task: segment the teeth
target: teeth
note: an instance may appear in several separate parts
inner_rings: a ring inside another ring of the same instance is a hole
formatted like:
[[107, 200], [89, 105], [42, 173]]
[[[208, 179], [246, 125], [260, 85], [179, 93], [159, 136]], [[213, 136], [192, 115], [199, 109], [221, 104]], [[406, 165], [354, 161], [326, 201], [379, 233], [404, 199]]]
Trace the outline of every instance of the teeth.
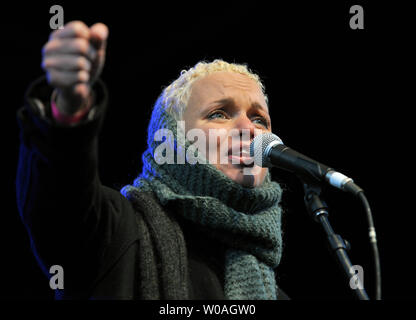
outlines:
[[229, 150], [229, 155], [239, 156], [242, 157], [242, 156], [246, 157], [250, 157], [250, 152], [248, 148], [250, 147], [243, 147], [242, 150], [238, 151], [237, 151], [234, 155], [233, 150]]
[[[246, 157], [250, 157], [250, 153], [248, 152], [241, 152], [236, 154], [235, 155], [235, 156]], [[232, 155], [234, 154], [229, 154]]]

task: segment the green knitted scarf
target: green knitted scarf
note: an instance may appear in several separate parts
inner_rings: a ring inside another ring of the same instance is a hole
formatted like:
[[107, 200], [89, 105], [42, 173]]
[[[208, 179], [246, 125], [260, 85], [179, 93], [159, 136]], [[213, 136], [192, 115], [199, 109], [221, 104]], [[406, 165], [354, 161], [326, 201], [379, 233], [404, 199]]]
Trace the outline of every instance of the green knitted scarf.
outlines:
[[[168, 128], [173, 133], [175, 140], [172, 147], [177, 151], [176, 136], [176, 121], [160, 107], [155, 107], [148, 129], [148, 148], [142, 156], [143, 164], [143, 171], [133, 184], [124, 187], [120, 192], [129, 199], [137, 192], [152, 191], [160, 201], [162, 207], [169, 204], [175, 207], [175, 213], [209, 230], [211, 235], [226, 245], [224, 291], [227, 299], [239, 299], [260, 300], [276, 299], [277, 289], [274, 270], [279, 265], [282, 249], [281, 216], [280, 202], [282, 191], [278, 183], [271, 181], [269, 173], [262, 185], [254, 188], [248, 188], [234, 182], [211, 164], [188, 164], [157, 164], [154, 158], [156, 148], [161, 142], [154, 141], [155, 130], [162, 128]], [[185, 148], [189, 148], [190, 144], [187, 140]]]

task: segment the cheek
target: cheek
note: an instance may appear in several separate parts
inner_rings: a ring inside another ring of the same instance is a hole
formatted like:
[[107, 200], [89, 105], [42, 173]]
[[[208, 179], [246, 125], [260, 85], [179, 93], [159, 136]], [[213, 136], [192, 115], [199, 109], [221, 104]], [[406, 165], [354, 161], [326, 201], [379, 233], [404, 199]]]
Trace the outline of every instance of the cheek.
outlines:
[[188, 132], [189, 130], [197, 127], [195, 122], [191, 115], [190, 115], [188, 111], [188, 113], [184, 113], [183, 118], [182, 116], [182, 121], [184, 121], [185, 127], [185, 132]]
[[261, 168], [260, 175], [259, 173], [260, 183], [262, 183], [266, 176], [268, 172], [268, 168]]
[[216, 130], [218, 129], [204, 130], [206, 142], [206, 157], [210, 163], [214, 164], [227, 163], [228, 149], [229, 144], [227, 142], [228, 136], [228, 132], [224, 129]]

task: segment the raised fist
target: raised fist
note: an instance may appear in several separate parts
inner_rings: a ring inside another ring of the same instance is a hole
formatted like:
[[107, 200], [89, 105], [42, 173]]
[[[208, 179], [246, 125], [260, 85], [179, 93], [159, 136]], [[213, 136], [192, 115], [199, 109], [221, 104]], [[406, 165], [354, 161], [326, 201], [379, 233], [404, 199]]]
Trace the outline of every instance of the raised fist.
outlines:
[[59, 29], [52, 32], [47, 43], [43, 46], [42, 53], [42, 67], [46, 72], [47, 77], [49, 84], [57, 89], [57, 106], [60, 112], [70, 115], [75, 113], [79, 110], [88, 105], [91, 92], [91, 87], [94, 82], [99, 76], [104, 66], [106, 45], [108, 34], [108, 30], [107, 26], [101, 23], [97, 23], [90, 27], [79, 21], [73, 21], [66, 24], [63, 29]]

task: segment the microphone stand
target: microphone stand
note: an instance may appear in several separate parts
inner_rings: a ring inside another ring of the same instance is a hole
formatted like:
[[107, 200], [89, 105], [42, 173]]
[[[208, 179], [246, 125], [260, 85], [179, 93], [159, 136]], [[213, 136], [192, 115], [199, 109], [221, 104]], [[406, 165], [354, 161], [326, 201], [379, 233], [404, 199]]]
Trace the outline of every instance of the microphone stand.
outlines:
[[320, 199], [321, 188], [318, 184], [304, 182], [303, 184], [305, 193], [304, 201], [307, 209], [312, 218], [317, 222], [320, 223], [327, 236], [330, 248], [332, 252], [338, 261], [346, 276], [351, 281], [352, 277], [356, 277], [360, 283], [354, 291], [359, 300], [369, 300], [369, 298], [360, 279], [355, 272], [346, 251], [350, 249], [350, 245], [339, 235], [335, 234], [329, 222], [328, 217], [329, 213], [328, 208], [324, 201]]

